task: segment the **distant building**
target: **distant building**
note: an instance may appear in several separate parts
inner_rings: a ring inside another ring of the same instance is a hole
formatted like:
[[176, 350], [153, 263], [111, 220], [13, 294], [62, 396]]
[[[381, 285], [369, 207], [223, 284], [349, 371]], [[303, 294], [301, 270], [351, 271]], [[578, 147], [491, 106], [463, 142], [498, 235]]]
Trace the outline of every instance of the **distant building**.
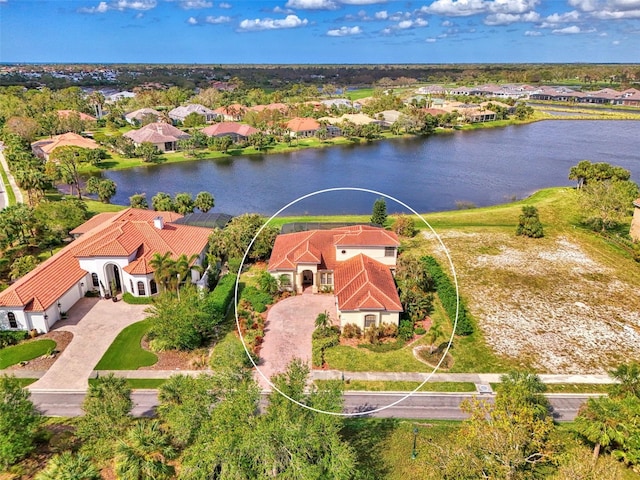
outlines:
[[177, 142], [182, 139], [190, 138], [190, 135], [169, 124], [160, 122], [155, 122], [147, 125], [137, 130], [132, 130], [122, 135], [129, 138], [137, 145], [147, 142], [154, 145], [162, 152], [177, 151]]

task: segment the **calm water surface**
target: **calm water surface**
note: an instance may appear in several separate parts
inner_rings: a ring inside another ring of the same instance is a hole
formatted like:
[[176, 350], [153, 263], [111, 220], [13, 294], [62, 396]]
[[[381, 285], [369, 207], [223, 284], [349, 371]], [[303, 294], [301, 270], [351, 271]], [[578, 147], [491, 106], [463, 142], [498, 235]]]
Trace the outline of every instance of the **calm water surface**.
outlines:
[[[543, 187], [573, 185], [567, 178], [569, 168], [584, 159], [607, 162], [628, 168], [637, 183], [640, 179], [640, 121], [545, 121], [526, 125], [474, 131], [462, 131], [430, 137], [379, 141], [368, 144], [259, 156], [236, 157], [229, 160], [202, 160], [180, 164], [161, 165], [104, 173], [118, 184], [114, 203], [128, 204], [128, 196], [145, 191], [149, 200], [158, 190], [169, 193], [211, 191], [216, 199], [215, 210], [233, 214], [255, 212], [270, 215], [298, 197], [318, 190], [336, 187], [357, 187], [379, 191], [397, 198], [417, 210], [424, 212], [455, 209], [458, 201], [472, 202], [479, 206], [498, 204], [515, 197], [522, 198]], [[375, 196], [358, 192], [340, 192], [315, 196], [286, 209], [286, 214], [314, 214], [369, 213]], [[403, 210], [400, 206], [388, 200], [388, 211], [393, 212]]]

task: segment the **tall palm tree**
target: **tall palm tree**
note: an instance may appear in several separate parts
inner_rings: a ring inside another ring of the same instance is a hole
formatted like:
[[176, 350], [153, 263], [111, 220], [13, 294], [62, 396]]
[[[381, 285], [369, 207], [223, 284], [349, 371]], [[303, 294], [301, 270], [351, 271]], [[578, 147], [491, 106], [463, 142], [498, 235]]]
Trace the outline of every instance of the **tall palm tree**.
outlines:
[[631, 395], [640, 398], [640, 363], [636, 362], [632, 362], [628, 364], [622, 364], [610, 372], [610, 374], [614, 379], [618, 380], [619, 384], [614, 385], [612, 389], [612, 393], [617, 396]]
[[176, 262], [171, 259], [171, 252], [167, 252], [162, 255], [156, 252], [148, 264], [154, 269], [154, 277], [158, 285], [161, 285], [165, 291], [170, 287], [170, 283], [174, 275]]
[[170, 443], [168, 436], [161, 430], [159, 421], [155, 420], [149, 423], [145, 422], [138, 423], [128, 431], [125, 437], [117, 447], [116, 460], [116, 473], [121, 480], [144, 480], [149, 479], [160, 480], [172, 478], [175, 472], [173, 466], [169, 465], [168, 461], [174, 458], [176, 453]]
[[614, 400], [607, 397], [601, 397], [599, 398], [590, 398], [587, 402], [579, 411], [574, 424], [575, 431], [594, 444], [593, 458], [596, 462], [602, 448], [606, 448], [613, 444], [621, 444], [624, 440], [623, 428], [620, 421], [620, 404]]
[[[175, 280], [177, 280], [177, 287], [184, 282], [192, 269], [202, 273], [202, 267], [194, 262], [199, 258], [199, 254], [194, 254], [189, 257], [186, 256], [186, 254], [181, 254], [175, 262], [174, 267], [175, 276]], [[174, 279], [172, 277], [171, 281], [172, 283]]]

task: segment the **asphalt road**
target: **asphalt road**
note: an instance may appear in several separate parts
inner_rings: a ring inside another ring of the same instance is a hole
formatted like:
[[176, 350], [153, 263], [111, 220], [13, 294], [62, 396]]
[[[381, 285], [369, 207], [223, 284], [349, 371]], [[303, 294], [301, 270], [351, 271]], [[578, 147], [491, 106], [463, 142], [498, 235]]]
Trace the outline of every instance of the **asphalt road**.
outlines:
[[[375, 417], [387, 417], [421, 419], [439, 419], [460, 420], [467, 417], [458, 407], [462, 401], [477, 394], [427, 393], [416, 393], [392, 407], [367, 415]], [[70, 417], [82, 415], [81, 405], [86, 392], [70, 391], [31, 392], [31, 398], [35, 405], [45, 415]], [[345, 396], [345, 412], [362, 414], [391, 404], [405, 395], [396, 393], [348, 392]], [[548, 396], [554, 411], [554, 418], [559, 421], [569, 421], [574, 419], [579, 408], [591, 395], [581, 395], [568, 394]], [[131, 412], [135, 416], [152, 416], [158, 403], [156, 390], [135, 390], [131, 395], [135, 406]], [[481, 398], [493, 399], [493, 395], [477, 395]]]

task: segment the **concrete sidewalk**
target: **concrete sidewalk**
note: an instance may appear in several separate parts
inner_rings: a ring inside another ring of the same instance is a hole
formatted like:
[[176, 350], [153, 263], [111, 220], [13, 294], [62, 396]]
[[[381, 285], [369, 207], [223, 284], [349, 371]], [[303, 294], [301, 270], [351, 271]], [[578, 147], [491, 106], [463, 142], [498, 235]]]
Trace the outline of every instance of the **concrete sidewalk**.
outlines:
[[[3, 151], [4, 147], [1, 141], [0, 143], [0, 163], [7, 176], [9, 182], [9, 186], [13, 191], [16, 198], [16, 203], [24, 203], [22, 193], [16, 183], [14, 178], [10, 172]], [[9, 201], [7, 192], [5, 190], [4, 182], [0, 182], [0, 187], [2, 187], [2, 195], [0, 198], [0, 209], [4, 208], [9, 205]]]

